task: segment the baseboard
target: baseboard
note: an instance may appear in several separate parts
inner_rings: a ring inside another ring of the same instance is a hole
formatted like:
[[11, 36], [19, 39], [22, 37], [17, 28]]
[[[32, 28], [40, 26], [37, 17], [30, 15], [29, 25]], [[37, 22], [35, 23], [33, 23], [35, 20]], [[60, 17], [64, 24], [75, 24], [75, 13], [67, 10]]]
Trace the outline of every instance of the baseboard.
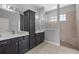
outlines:
[[60, 44], [53, 42], [47, 40], [43, 40], [46, 42], [54, 45], [60, 46]]

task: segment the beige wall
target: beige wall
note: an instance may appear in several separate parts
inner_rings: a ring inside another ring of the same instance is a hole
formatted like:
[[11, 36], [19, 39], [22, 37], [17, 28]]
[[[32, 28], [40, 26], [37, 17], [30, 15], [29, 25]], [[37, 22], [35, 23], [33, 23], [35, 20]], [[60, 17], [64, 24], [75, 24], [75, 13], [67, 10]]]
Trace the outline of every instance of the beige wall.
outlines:
[[79, 4], [77, 4], [76, 7], [76, 21], [77, 29], [77, 33], [78, 35], [77, 36], [79, 37]]
[[66, 14], [66, 19], [68, 20], [60, 23], [61, 31], [61, 40], [66, 41], [74, 37], [76, 37], [76, 12], [75, 11], [72, 11], [64, 13]]
[[77, 31], [77, 47], [79, 50], [79, 4], [77, 4], [76, 7], [76, 19]]
[[[61, 35], [61, 41], [65, 42], [66, 44], [67, 42], [66, 46], [73, 48], [77, 48], [77, 38], [76, 40], [77, 35], [76, 22], [76, 11], [72, 11], [64, 13], [66, 14], [67, 18], [66, 17], [67, 21], [66, 22], [62, 22], [60, 23], [61, 31], [60, 29]], [[64, 45], [64, 44], [63, 43], [63, 45]]]

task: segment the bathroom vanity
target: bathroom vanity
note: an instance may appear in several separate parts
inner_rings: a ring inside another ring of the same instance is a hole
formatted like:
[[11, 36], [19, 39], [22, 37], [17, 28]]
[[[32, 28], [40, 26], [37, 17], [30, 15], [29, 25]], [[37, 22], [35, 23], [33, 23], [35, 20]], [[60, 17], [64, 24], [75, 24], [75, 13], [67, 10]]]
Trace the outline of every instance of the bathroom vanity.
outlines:
[[28, 32], [26, 32], [24, 33], [16, 34], [12, 35], [8, 35], [0, 37], [0, 54], [20, 54], [25, 52], [29, 50], [29, 36]]

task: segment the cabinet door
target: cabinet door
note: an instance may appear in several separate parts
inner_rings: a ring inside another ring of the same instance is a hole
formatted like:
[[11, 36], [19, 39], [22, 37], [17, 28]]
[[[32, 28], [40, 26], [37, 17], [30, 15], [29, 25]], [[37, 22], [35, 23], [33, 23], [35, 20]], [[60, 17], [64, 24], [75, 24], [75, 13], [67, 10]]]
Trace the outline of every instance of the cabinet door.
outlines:
[[8, 45], [2, 47], [3, 51], [3, 54], [18, 54], [18, 48], [17, 43], [12, 43]]
[[30, 21], [29, 12], [25, 12], [24, 15], [24, 31], [29, 31], [29, 30], [30, 26], [29, 28], [30, 25]]
[[30, 36], [30, 49], [34, 47], [35, 47], [35, 35], [33, 34], [31, 35]]
[[30, 34], [34, 34], [35, 32], [35, 12], [31, 11], [30, 12]]
[[29, 36], [25, 36], [22, 38], [23, 39], [19, 41], [19, 53], [21, 54], [27, 52], [29, 49]]
[[17, 43], [12, 43], [11, 40], [8, 40], [0, 42], [2, 47], [1, 46], [2, 54], [14, 54], [18, 53], [17, 47]]
[[2, 54], [2, 47], [0, 47], [0, 54]]
[[41, 38], [40, 41], [40, 42], [44, 42], [44, 32], [40, 33]]
[[40, 44], [40, 38], [41, 40], [40, 36], [40, 33], [37, 33], [36, 36], [36, 45]]
[[24, 28], [24, 15], [20, 15], [20, 30], [22, 30], [23, 32]]

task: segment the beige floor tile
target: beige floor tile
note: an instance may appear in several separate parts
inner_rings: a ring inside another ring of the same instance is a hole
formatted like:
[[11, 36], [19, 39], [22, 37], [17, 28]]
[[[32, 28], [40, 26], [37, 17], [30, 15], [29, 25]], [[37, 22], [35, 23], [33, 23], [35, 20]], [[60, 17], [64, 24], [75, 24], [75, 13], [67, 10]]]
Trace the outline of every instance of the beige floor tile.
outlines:
[[44, 43], [41, 44], [31, 50], [24, 54], [78, 54], [79, 52], [78, 50], [72, 49], [62, 46], [58, 46], [44, 42]]

